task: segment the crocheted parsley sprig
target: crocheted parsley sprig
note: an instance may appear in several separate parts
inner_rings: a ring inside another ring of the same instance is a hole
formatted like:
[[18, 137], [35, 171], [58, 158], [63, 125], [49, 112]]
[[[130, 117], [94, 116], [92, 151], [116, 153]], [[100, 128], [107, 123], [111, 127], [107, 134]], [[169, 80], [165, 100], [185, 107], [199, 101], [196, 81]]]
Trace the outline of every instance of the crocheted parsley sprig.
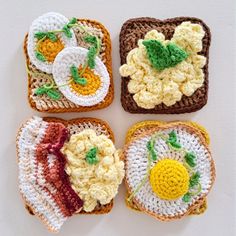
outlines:
[[167, 68], [174, 67], [178, 64], [185, 60], [188, 56], [187, 52], [182, 49], [174, 43], [169, 43], [165, 45], [161, 42], [157, 40], [145, 40], [142, 42], [146, 49], [147, 55], [149, 60], [154, 68], [160, 71], [161, 71]]
[[98, 148], [96, 147], [94, 147], [90, 149], [86, 154], [85, 159], [88, 164], [93, 165], [98, 163], [99, 161], [98, 156], [97, 158]]
[[[159, 132], [155, 133], [147, 143], [146, 148], [147, 146], [148, 153], [147, 157], [148, 159], [147, 170], [146, 174], [142, 180], [137, 186], [133, 192], [130, 195], [127, 200], [127, 201], [131, 201], [132, 199], [135, 195], [142, 187], [145, 183], [148, 178], [149, 174], [150, 174], [152, 162], [156, 161], [158, 157], [155, 148], [156, 138], [160, 138], [165, 141], [168, 146], [172, 149], [176, 151], [183, 152], [184, 154], [185, 167], [188, 169], [191, 175], [189, 181], [189, 189], [187, 193], [183, 196], [182, 200], [187, 203], [190, 202], [191, 198], [196, 195], [200, 192], [202, 188], [200, 182], [200, 173], [198, 172], [193, 173], [193, 172], [192, 168], [196, 166], [196, 158], [195, 154], [184, 149], [180, 143], [178, 141], [176, 132], [174, 130], [170, 132], [169, 131], [168, 135], [160, 133]], [[191, 190], [197, 187], [196, 191]]]

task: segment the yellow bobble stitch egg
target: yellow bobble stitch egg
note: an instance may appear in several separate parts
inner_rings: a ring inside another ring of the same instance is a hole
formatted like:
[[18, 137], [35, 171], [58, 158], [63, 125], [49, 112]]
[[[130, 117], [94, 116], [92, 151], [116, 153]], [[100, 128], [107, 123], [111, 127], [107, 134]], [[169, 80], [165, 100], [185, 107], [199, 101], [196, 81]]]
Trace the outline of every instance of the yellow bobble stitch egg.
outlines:
[[184, 166], [184, 165], [179, 162], [175, 160], [169, 159], [164, 159], [160, 161], [151, 169], [150, 176], [150, 184], [154, 193], [159, 197], [162, 199], [167, 200], [174, 200], [182, 196], [188, 192], [189, 184], [189, 174], [187, 170]]

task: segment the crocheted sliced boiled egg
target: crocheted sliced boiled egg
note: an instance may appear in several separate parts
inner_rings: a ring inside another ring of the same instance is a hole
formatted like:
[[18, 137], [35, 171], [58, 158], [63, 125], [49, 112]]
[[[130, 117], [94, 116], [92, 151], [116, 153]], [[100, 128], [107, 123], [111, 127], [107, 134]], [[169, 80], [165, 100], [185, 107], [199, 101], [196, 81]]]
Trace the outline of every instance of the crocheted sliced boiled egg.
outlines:
[[68, 24], [71, 21], [64, 16], [58, 13], [53, 12], [49, 12], [41, 16], [34, 20], [29, 30], [27, 41], [27, 49], [30, 60], [35, 66], [35, 67], [44, 72], [48, 73], [52, 73], [52, 65], [57, 54], [66, 47], [71, 46], [76, 46], [77, 44], [75, 35], [73, 31]]
[[215, 179], [215, 167], [206, 140], [198, 129], [182, 123], [172, 123], [140, 130], [137, 134], [133, 136], [126, 146], [124, 151], [125, 159], [125, 165], [126, 173], [125, 180], [128, 191], [128, 196], [127, 201], [135, 205], [138, 209], [147, 213], [160, 220], [168, 221], [166, 220], [176, 219], [189, 214], [201, 205], [212, 186]]
[[[86, 66], [87, 60], [88, 50], [84, 48], [80, 47], [69, 47], [64, 49], [59, 53], [55, 59], [53, 67], [53, 74], [54, 80], [57, 85], [59, 89], [64, 95], [67, 99], [76, 104], [82, 106], [92, 106], [97, 104], [103, 101], [107, 94], [109, 89], [110, 82], [110, 78], [106, 67], [98, 56], [95, 57], [95, 66], [92, 70], [89, 66]], [[77, 83], [79, 82], [74, 80], [71, 71], [72, 67], [76, 68], [78, 75], [82, 74], [80, 80], [81, 78], [81, 83]]]

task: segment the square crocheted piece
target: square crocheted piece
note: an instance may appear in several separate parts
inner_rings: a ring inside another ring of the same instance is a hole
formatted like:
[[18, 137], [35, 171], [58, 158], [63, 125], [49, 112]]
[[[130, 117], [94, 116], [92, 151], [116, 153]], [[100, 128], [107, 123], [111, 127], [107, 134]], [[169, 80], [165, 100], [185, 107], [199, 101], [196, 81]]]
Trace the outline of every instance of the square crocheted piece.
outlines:
[[[180, 135], [181, 131], [180, 130], [184, 128], [190, 128], [189, 131], [192, 135], [197, 135], [202, 138], [202, 142], [209, 147], [210, 141], [209, 135], [204, 127], [194, 122], [173, 122], [151, 121], [142, 121], [144, 122], [139, 122], [130, 127], [128, 131], [127, 131], [125, 143], [126, 143], [124, 152], [126, 173], [125, 180], [127, 191], [126, 199], [125, 199], [127, 207], [133, 210], [140, 212], [144, 212], [149, 214], [159, 220], [168, 221], [172, 219], [182, 218], [183, 216], [190, 215], [197, 215], [201, 214], [205, 212], [207, 208], [207, 201], [206, 196], [203, 196], [198, 199], [190, 204], [188, 210], [182, 211], [183, 205], [181, 202], [175, 202], [178, 200], [173, 200], [169, 202], [161, 199], [157, 200], [157, 202], [153, 201], [149, 187], [146, 182], [143, 187], [139, 189], [140, 194], [134, 195], [132, 199], [129, 198], [133, 192], [133, 188], [132, 179], [137, 182], [137, 175], [135, 178], [132, 168], [135, 168], [136, 165], [139, 165], [140, 176], [146, 164], [144, 165], [137, 160], [141, 158], [140, 154], [143, 150], [142, 143], [145, 134], [154, 134], [155, 130], [160, 130], [166, 127], [179, 127], [179, 133], [177, 130], [177, 134]], [[215, 170], [214, 163], [211, 159], [211, 164], [204, 167], [200, 166], [207, 172], [207, 168], [210, 168], [211, 176], [211, 187], [215, 178]], [[164, 146], [160, 147], [160, 149], [155, 145], [155, 150], [159, 150], [162, 153], [159, 155], [163, 155], [164, 150]], [[133, 161], [129, 160], [131, 152], [132, 153], [134, 160]], [[182, 159], [178, 157], [178, 153], [175, 158], [180, 161]], [[148, 198], [145, 200], [144, 194], [148, 194]], [[177, 206], [176, 210], [173, 203], [177, 203], [178, 207]], [[140, 153], [133, 153], [138, 151], [136, 150], [140, 150]], [[135, 145], [139, 143], [140, 147]], [[149, 202], [145, 201], [149, 198]], [[212, 189], [208, 186], [207, 184], [207, 188]], [[157, 152], [157, 159], [158, 157], [158, 151]], [[202, 151], [202, 148], [198, 149]], [[165, 206], [168, 209], [164, 209]], [[135, 156], [138, 158], [134, 158]]]
[[121, 88], [121, 101], [123, 108], [127, 111], [131, 113], [141, 113], [164, 114], [172, 114], [187, 113], [196, 111], [200, 109], [207, 103], [208, 95], [208, 69], [209, 53], [209, 49], [211, 38], [210, 30], [206, 24], [201, 20], [196, 18], [190, 17], [180, 17], [163, 20], [153, 18], [145, 17], [137, 18], [131, 19], [125, 22], [122, 27], [120, 34], [120, 52], [121, 66], [127, 62], [127, 56], [129, 52], [133, 49], [137, 47], [138, 40], [143, 39], [146, 33], [152, 30], [156, 30], [160, 33], [164, 34], [166, 40], [170, 40], [174, 33], [175, 28], [182, 23], [187, 21], [192, 23], [201, 25], [205, 31], [205, 35], [202, 40], [202, 49], [199, 55], [205, 56], [206, 60], [205, 66], [202, 68], [204, 75], [204, 81], [203, 85], [194, 92], [191, 96], [187, 96], [183, 95], [180, 101], [178, 101], [173, 105], [168, 106], [163, 103], [161, 103], [150, 109], [146, 109], [138, 106], [133, 97], [133, 94], [130, 93], [128, 89], [128, 84], [130, 80], [130, 76], [126, 77], [122, 77]]
[[[90, 106], [83, 106], [77, 105], [69, 100], [62, 94], [61, 95], [60, 99], [54, 100], [50, 98], [46, 95], [37, 96], [35, 92], [38, 88], [46, 84], [50, 83], [53, 79], [53, 75], [42, 71], [36, 68], [30, 60], [27, 48], [28, 33], [25, 37], [24, 44], [24, 51], [26, 58], [26, 64], [29, 71], [28, 76], [28, 100], [31, 107], [36, 110], [42, 112], [58, 113], [67, 112], [83, 112], [100, 109], [104, 108], [108, 106], [112, 103], [114, 96], [114, 88], [112, 74], [111, 44], [110, 35], [106, 28], [100, 23], [96, 21], [87, 19], [78, 19], [77, 22], [79, 24], [83, 27], [86, 27], [87, 31], [93, 35], [98, 37], [101, 41], [101, 49], [98, 56], [105, 65], [109, 75], [110, 79], [110, 83], [107, 95], [105, 97], [102, 101], [94, 105]], [[89, 43], [87, 43], [82, 39], [85, 37], [85, 33], [78, 28], [73, 29], [77, 42], [79, 46], [88, 49], [89, 47]]]
[[[23, 124], [18, 133], [17, 138], [17, 151], [19, 170], [20, 191], [27, 209], [31, 215], [37, 215], [47, 226], [50, 231], [58, 232], [60, 228], [66, 219], [76, 213], [81, 214], [104, 214], [110, 212], [113, 206], [113, 199], [108, 204], [102, 205], [98, 202], [96, 207], [91, 212], [87, 212], [81, 209], [83, 205], [82, 201], [72, 188], [69, 182], [68, 176], [65, 172], [65, 158], [60, 150], [67, 139], [72, 135], [80, 133], [85, 130], [94, 130], [97, 135], [104, 135], [114, 143], [114, 136], [112, 130], [106, 122], [95, 118], [81, 118], [69, 120], [65, 120], [56, 118], [48, 117], [42, 119], [38, 117], [33, 117]], [[56, 160], [55, 155], [58, 157]], [[35, 160], [32, 159], [34, 156]]]

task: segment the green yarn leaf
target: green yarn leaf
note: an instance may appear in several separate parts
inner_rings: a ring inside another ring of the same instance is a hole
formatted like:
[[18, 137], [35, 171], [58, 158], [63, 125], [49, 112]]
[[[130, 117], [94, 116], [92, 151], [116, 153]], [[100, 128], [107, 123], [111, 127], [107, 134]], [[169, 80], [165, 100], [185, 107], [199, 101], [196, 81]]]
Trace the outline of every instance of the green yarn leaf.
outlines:
[[74, 16], [73, 19], [72, 17], [67, 25], [69, 28], [73, 27], [73, 25], [77, 23], [77, 20]]
[[66, 37], [71, 38], [72, 38], [72, 33], [68, 25], [65, 25], [62, 30], [63, 30], [63, 31], [66, 36]]
[[177, 141], [177, 135], [175, 131], [171, 131], [168, 135], [168, 138], [166, 142], [171, 147], [175, 149], [179, 149], [181, 148], [181, 144]]
[[35, 92], [35, 95], [41, 95], [46, 94], [47, 90], [44, 86], [37, 88]]
[[95, 59], [97, 52], [97, 50], [95, 46], [91, 46], [89, 49], [87, 57], [88, 57], [88, 64], [89, 68], [94, 69], [95, 67]]
[[143, 41], [143, 44], [146, 48], [148, 58], [154, 68], [160, 71], [175, 66], [184, 60], [188, 57], [188, 54], [182, 49], [175, 44], [174, 43], [170, 43], [165, 46], [163, 43], [157, 40], [147, 40]]
[[195, 173], [190, 177], [189, 184], [190, 188], [194, 187], [194, 186], [198, 185], [200, 178], [200, 174], [201, 173], [197, 172]]
[[183, 202], [187, 203], [190, 202], [191, 198], [191, 194], [189, 192], [185, 194], [182, 199], [183, 201]]
[[99, 160], [98, 159], [97, 157], [98, 149], [97, 147], [94, 147], [90, 149], [86, 154], [85, 159], [88, 164], [93, 165], [93, 164], [97, 164]]
[[57, 100], [61, 98], [61, 95], [59, 91], [55, 89], [51, 88], [53, 89], [48, 89], [46, 93], [48, 96], [49, 97], [54, 100]]
[[155, 140], [152, 139], [148, 141], [147, 144], [147, 148], [151, 157], [153, 161], [157, 160], [157, 155], [154, 147], [155, 145]]
[[97, 45], [97, 37], [92, 35], [88, 35], [84, 37], [85, 42], [92, 44], [95, 46]]
[[74, 65], [73, 64], [70, 68], [71, 75], [75, 83], [77, 83], [81, 85], [85, 85], [87, 84], [87, 80], [85, 78], [81, 78], [78, 72], [78, 70], [76, 66]]
[[43, 54], [38, 51], [36, 51], [35, 54], [36, 58], [41, 61], [44, 62], [46, 61], [46, 59]]
[[53, 32], [48, 32], [46, 36], [53, 42], [56, 42], [58, 38], [57, 37], [55, 33]]
[[191, 167], [195, 167], [196, 166], [196, 162], [195, 161], [196, 157], [195, 154], [191, 153], [192, 152], [187, 152], [184, 157], [185, 160], [187, 164]]
[[36, 32], [34, 35], [34, 37], [38, 39], [39, 40], [45, 37], [46, 35], [47, 37], [47, 33], [45, 32]]

